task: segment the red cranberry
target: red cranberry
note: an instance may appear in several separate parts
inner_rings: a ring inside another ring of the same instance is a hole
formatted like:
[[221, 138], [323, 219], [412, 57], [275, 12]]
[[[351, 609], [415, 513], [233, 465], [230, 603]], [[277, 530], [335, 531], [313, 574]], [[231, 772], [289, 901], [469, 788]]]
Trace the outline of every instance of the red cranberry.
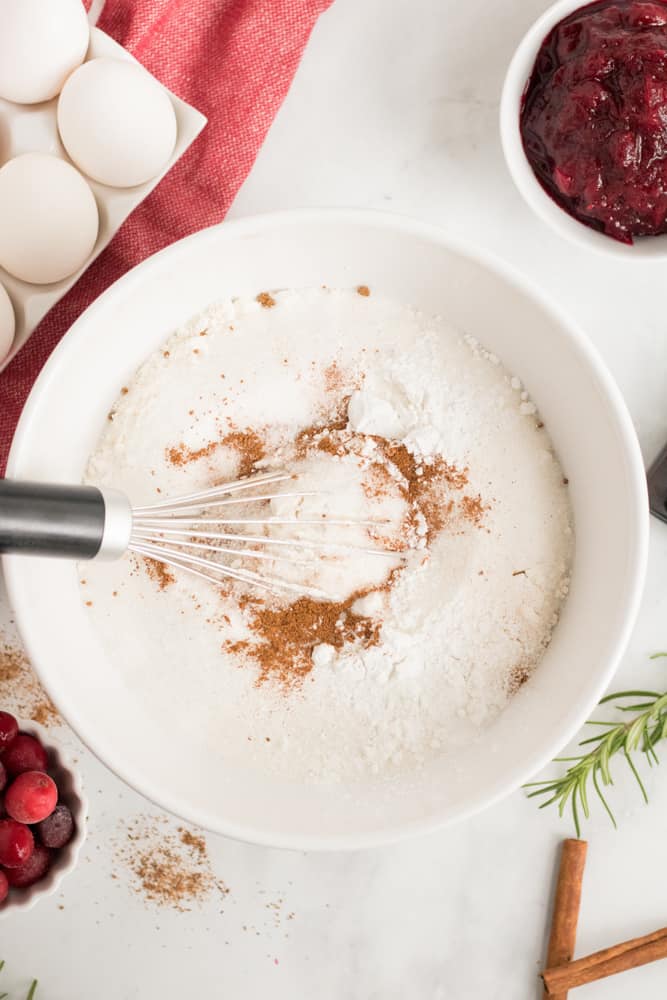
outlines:
[[48, 764], [48, 757], [45, 749], [37, 739], [25, 733], [19, 733], [4, 752], [2, 760], [7, 773], [13, 776], [25, 771], [46, 771]]
[[6, 790], [4, 798], [5, 809], [10, 817], [21, 823], [30, 824], [38, 823], [50, 816], [56, 806], [58, 797], [57, 786], [50, 776], [41, 771], [24, 771], [15, 778]]
[[0, 711], [0, 754], [14, 740], [18, 733], [18, 723], [14, 716], [4, 711]]
[[65, 846], [73, 836], [74, 830], [74, 822], [71, 812], [67, 806], [61, 803], [56, 806], [52, 814], [42, 821], [37, 827], [41, 841], [46, 847], [53, 849], [59, 849]]
[[7, 773], [5, 767], [0, 759], [0, 793], [4, 789], [7, 783]]
[[19, 867], [7, 869], [6, 874], [7, 880], [10, 886], [16, 888], [23, 888], [29, 886], [43, 877], [49, 868], [51, 861], [51, 855], [49, 850], [41, 844], [35, 844], [34, 850], [27, 862]]
[[9, 884], [5, 873], [0, 869], [0, 904], [5, 900], [8, 894], [9, 890]]
[[34, 849], [34, 840], [32, 832], [28, 827], [12, 819], [0, 820], [0, 864], [7, 869], [12, 869], [23, 865], [29, 861]]

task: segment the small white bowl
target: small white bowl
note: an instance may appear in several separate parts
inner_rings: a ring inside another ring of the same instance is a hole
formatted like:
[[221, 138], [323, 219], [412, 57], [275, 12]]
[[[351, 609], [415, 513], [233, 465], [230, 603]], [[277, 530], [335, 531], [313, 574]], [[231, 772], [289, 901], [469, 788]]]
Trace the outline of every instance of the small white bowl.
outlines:
[[520, 112], [523, 95], [532, 72], [538, 52], [545, 38], [556, 25], [570, 14], [586, 6], [586, 0], [558, 0], [536, 20], [520, 42], [510, 63], [503, 86], [500, 105], [500, 134], [505, 159], [514, 183], [526, 202], [540, 218], [562, 236], [584, 247], [625, 259], [662, 259], [667, 257], [667, 235], [640, 238], [632, 245], [624, 244], [600, 232], [595, 231], [571, 216], [548, 195], [539, 182], [526, 156], [520, 133]]
[[84, 793], [80, 774], [70, 758], [65, 754], [60, 746], [54, 743], [49, 733], [40, 725], [32, 721], [18, 719], [20, 731], [35, 737], [42, 743], [49, 756], [49, 770], [58, 786], [59, 800], [69, 807], [75, 823], [75, 832], [69, 843], [55, 853], [53, 863], [44, 877], [25, 889], [10, 889], [9, 895], [0, 908], [0, 919], [16, 912], [29, 910], [41, 899], [56, 892], [62, 881], [76, 866], [86, 833], [88, 803]]

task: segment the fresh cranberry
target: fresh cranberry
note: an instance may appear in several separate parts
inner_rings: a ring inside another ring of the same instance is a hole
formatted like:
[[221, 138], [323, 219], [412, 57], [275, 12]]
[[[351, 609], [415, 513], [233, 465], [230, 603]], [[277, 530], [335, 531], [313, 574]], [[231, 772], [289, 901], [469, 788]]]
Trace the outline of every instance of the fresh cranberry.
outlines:
[[56, 784], [50, 776], [41, 771], [24, 771], [15, 778], [6, 790], [4, 798], [5, 809], [10, 817], [21, 823], [30, 824], [38, 823], [50, 816], [56, 806], [58, 798], [58, 792]]
[[9, 885], [6, 874], [0, 869], [0, 904], [3, 903], [7, 896], [9, 891]]
[[0, 792], [2, 792], [5, 787], [7, 783], [8, 778], [6, 770], [1, 760], [0, 761]]
[[2, 753], [18, 734], [18, 723], [15, 717], [9, 713], [0, 710], [0, 753]]
[[45, 749], [37, 739], [25, 733], [19, 733], [4, 752], [2, 760], [7, 773], [13, 776], [25, 771], [46, 771], [48, 764], [48, 756]]
[[32, 832], [28, 827], [12, 819], [0, 820], [0, 864], [7, 869], [15, 868], [28, 862], [33, 852], [34, 846], [34, 840]]
[[29, 886], [44, 876], [51, 863], [51, 852], [41, 844], [37, 843], [28, 861], [19, 867], [12, 868], [6, 870], [7, 881], [12, 888], [23, 888]]
[[65, 804], [59, 803], [51, 815], [38, 824], [37, 830], [42, 843], [48, 848], [57, 849], [64, 847], [72, 838], [74, 831], [74, 821], [70, 810]]
[[535, 174], [545, 191], [568, 213], [585, 224], [629, 245], [635, 237], [667, 233], [667, 1], [647, 2], [640, 0], [599, 0], [581, 7], [557, 24], [543, 41], [522, 101], [520, 124], [524, 149]]

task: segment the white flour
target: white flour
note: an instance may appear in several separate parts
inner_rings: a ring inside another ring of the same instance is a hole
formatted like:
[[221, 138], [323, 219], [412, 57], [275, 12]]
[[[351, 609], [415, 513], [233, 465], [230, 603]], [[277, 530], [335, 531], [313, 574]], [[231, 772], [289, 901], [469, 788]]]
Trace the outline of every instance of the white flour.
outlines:
[[[219, 303], [178, 332], [144, 364], [117, 403], [87, 470], [87, 481], [123, 488], [135, 504], [185, 492], [237, 474], [242, 456], [253, 458], [259, 440], [276, 467], [296, 462], [302, 480], [332, 490], [326, 497], [274, 501], [271, 513], [387, 518], [383, 546], [411, 545], [404, 569], [398, 557], [350, 556], [344, 564], [275, 565], [272, 570], [325, 587], [341, 604], [338, 631], [328, 633], [319, 611], [304, 624], [294, 604], [289, 610], [298, 629], [300, 661], [293, 671], [284, 665], [290, 637], [280, 641], [274, 627], [287, 602], [254, 605], [185, 574], [161, 578], [130, 557], [117, 563], [82, 565], [82, 594], [105, 649], [146, 713], [215, 749], [231, 767], [270, 770], [298, 780], [347, 781], [409, 769], [474, 738], [479, 726], [489, 723], [536, 666], [550, 640], [567, 588], [573, 541], [567, 486], [533, 402], [497, 359], [438, 319], [373, 295], [316, 289], [275, 294], [272, 308], [251, 300]], [[372, 544], [365, 527], [341, 528], [301, 528], [300, 536]], [[410, 489], [399, 467], [412, 461]], [[267, 610], [273, 631], [262, 631]]]

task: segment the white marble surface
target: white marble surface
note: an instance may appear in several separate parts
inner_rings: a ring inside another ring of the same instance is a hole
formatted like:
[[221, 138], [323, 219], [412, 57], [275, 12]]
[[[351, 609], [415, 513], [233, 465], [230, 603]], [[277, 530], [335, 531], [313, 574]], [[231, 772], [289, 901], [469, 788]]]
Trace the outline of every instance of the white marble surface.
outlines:
[[[91, 829], [82, 864], [63, 886], [62, 896], [42, 902], [31, 912], [0, 923], [0, 954], [9, 967], [1, 981], [16, 999], [31, 975], [40, 977], [40, 1000], [119, 1000], [192, 997], [345, 1000], [532, 1000], [538, 996], [536, 973], [541, 960], [556, 847], [571, 828], [548, 811], [541, 813], [519, 793], [467, 823], [428, 838], [370, 852], [347, 855], [310, 855], [272, 851], [209, 837], [207, 844], [217, 872], [231, 888], [223, 906], [211, 904], [183, 914], [150, 906], [132, 893], [110, 847], [120, 819], [152, 810], [84, 751], [80, 752], [91, 800]], [[591, 256], [565, 244], [527, 213], [504, 170], [497, 131], [497, 101], [505, 65], [524, 28], [546, 5], [544, 0], [505, 0], [501, 5], [475, 0], [337, 0], [317, 28], [294, 85], [252, 173], [234, 205], [232, 216], [287, 207], [334, 204], [382, 207], [432, 221], [454, 234], [494, 250], [534, 277], [587, 329], [617, 378], [629, 404], [648, 461], [667, 438], [667, 341], [664, 314], [664, 264], [631, 265]], [[667, 768], [650, 776], [651, 806], [642, 806], [636, 788], [623, 778], [614, 792], [620, 827], [616, 833], [598, 813], [587, 829], [590, 847], [579, 939], [580, 954], [667, 924], [664, 884]], [[667, 645], [667, 526], [652, 524], [649, 578], [641, 616], [616, 683], [667, 687], [667, 663], [648, 663], [647, 654]], [[587, 1000], [620, 1000], [665, 994], [667, 961], [585, 988]]]

